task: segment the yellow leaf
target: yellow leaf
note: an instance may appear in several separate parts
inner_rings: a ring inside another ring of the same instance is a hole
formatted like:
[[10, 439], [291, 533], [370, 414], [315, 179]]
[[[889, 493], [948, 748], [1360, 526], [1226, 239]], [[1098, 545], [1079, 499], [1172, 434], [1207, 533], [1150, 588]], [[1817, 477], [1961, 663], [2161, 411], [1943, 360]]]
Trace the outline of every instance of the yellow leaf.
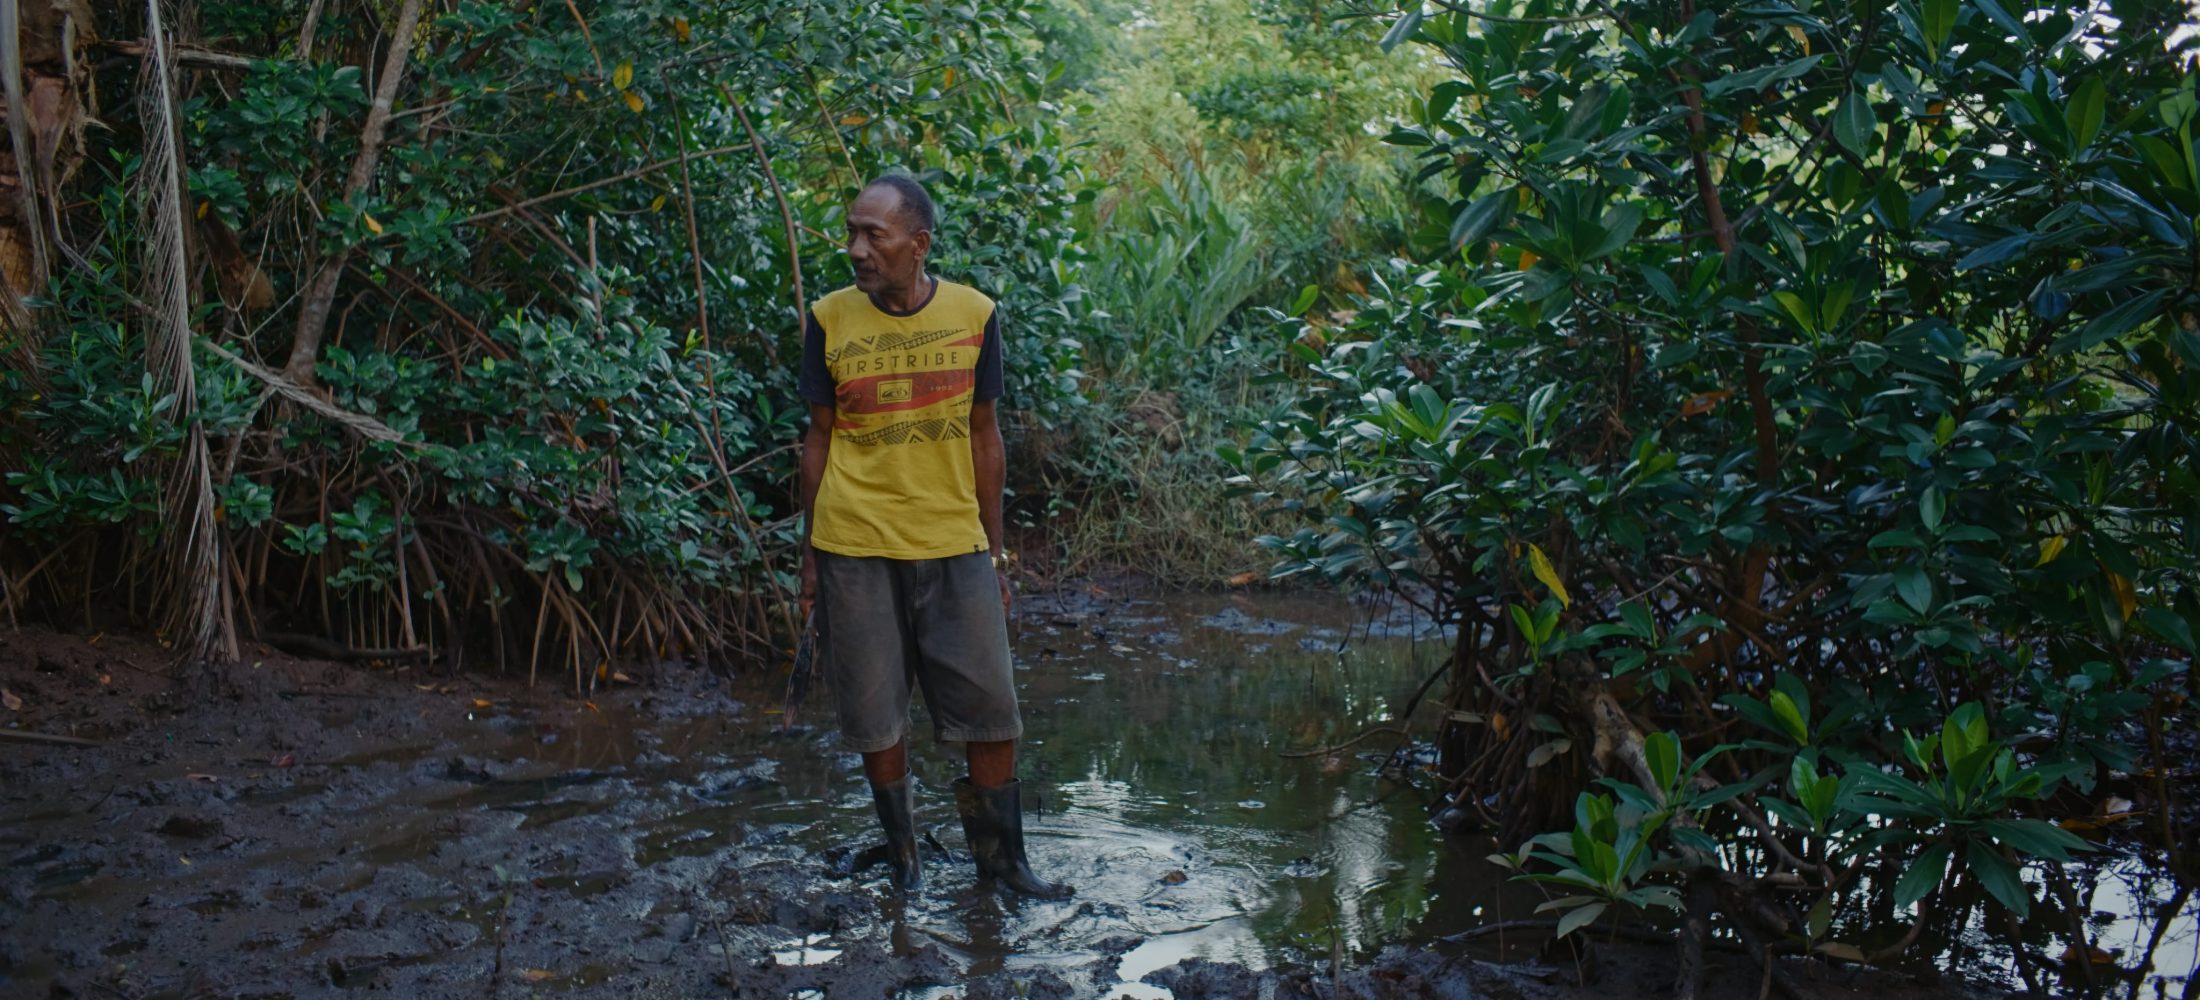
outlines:
[[2047, 565], [2055, 560], [2061, 554], [2068, 542], [2067, 536], [2056, 535], [2041, 541], [2039, 557], [2035, 564], [2035, 568]]
[[683, 17], [674, 17], [673, 22], [673, 28], [678, 41], [684, 44], [690, 41], [691, 30], [689, 21]]
[[840, 124], [850, 126], [859, 126], [865, 124], [870, 120], [868, 115], [863, 113], [858, 112], [847, 114], [840, 119]]
[[645, 103], [642, 97], [635, 91], [625, 91], [624, 98], [626, 104], [634, 113], [642, 113], [645, 109]]
[[620, 90], [625, 90], [631, 85], [634, 75], [634, 69], [631, 61], [622, 63], [613, 71], [612, 82], [614, 87]]
[[470, 700], [473, 708], [479, 710], [484, 710], [493, 707], [494, 702], [487, 699], [475, 698]]
[[1533, 198], [1532, 189], [1526, 185], [1521, 185], [1516, 188], [1518, 207], [1524, 209], [1531, 206]]
[[1800, 26], [1790, 24], [1786, 29], [1788, 33], [1800, 48], [1804, 55], [1808, 55], [1811, 50], [1808, 36]]
[[382, 234], [384, 230], [381, 224], [370, 214], [362, 212], [362, 217], [364, 224], [369, 231], [376, 235]]
[[954, 86], [957, 74], [955, 68], [949, 66], [944, 73], [944, 88], [951, 88]]
[[1561, 601], [1562, 607], [1570, 607], [1570, 597], [1545, 553], [1537, 546], [1532, 544], [1528, 546], [1531, 569], [1535, 577], [1548, 588]]
[[667, 196], [661, 194], [652, 200], [650, 207], [652, 211], [661, 211], [667, 202]]
[[1500, 739], [1506, 739], [1509, 734], [1509, 723], [1503, 713], [1492, 713], [1489, 720], [1491, 727]]
[[1740, 120], [1740, 131], [1746, 135], [1758, 135], [1761, 131], [1761, 127], [1755, 112], [1745, 112]]
[[2135, 589], [2129, 580], [2114, 572], [2104, 569], [2110, 588], [2116, 599], [2123, 619], [2128, 621], [2137, 612], [2138, 600]]
[[207, 217], [211, 207], [211, 203], [207, 201], [202, 201], [198, 207], [196, 214], [196, 218], [203, 219]]
[[1533, 268], [1540, 258], [1533, 250], [1522, 249], [1518, 269], [1523, 272]]

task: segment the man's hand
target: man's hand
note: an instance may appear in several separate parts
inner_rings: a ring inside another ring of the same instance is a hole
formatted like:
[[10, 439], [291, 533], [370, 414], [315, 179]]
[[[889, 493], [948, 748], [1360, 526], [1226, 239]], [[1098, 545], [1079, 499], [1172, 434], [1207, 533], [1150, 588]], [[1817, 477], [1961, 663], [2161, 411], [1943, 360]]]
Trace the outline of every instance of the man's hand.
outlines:
[[818, 573], [815, 557], [815, 550], [805, 546], [800, 574], [800, 591], [799, 606], [804, 622], [808, 622], [815, 604], [818, 590]]
[[997, 574], [1002, 604], [1005, 618], [1009, 615], [1012, 609], [1013, 601], [1013, 590], [1009, 576], [1005, 569], [997, 569]]

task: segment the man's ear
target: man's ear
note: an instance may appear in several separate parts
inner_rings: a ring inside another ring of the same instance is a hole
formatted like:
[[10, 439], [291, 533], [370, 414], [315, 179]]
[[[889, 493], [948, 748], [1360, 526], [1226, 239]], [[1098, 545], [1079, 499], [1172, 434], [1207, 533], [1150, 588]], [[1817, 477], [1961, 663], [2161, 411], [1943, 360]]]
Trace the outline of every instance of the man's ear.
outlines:
[[932, 241], [932, 230], [920, 230], [914, 234], [915, 248], [919, 261], [927, 255]]

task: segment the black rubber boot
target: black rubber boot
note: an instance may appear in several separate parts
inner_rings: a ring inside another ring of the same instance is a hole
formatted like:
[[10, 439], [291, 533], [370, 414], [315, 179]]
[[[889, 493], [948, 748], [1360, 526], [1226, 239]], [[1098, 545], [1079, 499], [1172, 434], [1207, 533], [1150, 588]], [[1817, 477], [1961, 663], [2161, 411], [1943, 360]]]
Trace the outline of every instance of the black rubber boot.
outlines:
[[992, 788], [978, 788], [966, 778], [956, 779], [954, 786], [958, 808], [981, 881], [998, 881], [1017, 894], [1044, 899], [1062, 899], [1073, 894], [1070, 886], [1045, 880], [1033, 873], [1025, 851], [1019, 781], [1014, 781]]
[[910, 779], [906, 775], [903, 779], [884, 785], [873, 785], [874, 799], [881, 825], [886, 837], [887, 858], [891, 871], [891, 882], [898, 893], [913, 896], [922, 888], [922, 866], [919, 844], [920, 837], [914, 818]]

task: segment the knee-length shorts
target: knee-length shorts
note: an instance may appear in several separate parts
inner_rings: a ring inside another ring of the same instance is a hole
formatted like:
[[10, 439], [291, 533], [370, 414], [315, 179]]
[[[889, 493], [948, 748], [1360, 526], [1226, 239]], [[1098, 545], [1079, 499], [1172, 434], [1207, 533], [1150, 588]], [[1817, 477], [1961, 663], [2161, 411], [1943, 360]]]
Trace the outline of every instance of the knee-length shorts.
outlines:
[[926, 561], [846, 556], [817, 551], [819, 651], [835, 700], [845, 747], [858, 753], [889, 749], [907, 737], [912, 689], [920, 686], [939, 740], [981, 742], [1015, 739], [1022, 734], [997, 574], [984, 551]]

